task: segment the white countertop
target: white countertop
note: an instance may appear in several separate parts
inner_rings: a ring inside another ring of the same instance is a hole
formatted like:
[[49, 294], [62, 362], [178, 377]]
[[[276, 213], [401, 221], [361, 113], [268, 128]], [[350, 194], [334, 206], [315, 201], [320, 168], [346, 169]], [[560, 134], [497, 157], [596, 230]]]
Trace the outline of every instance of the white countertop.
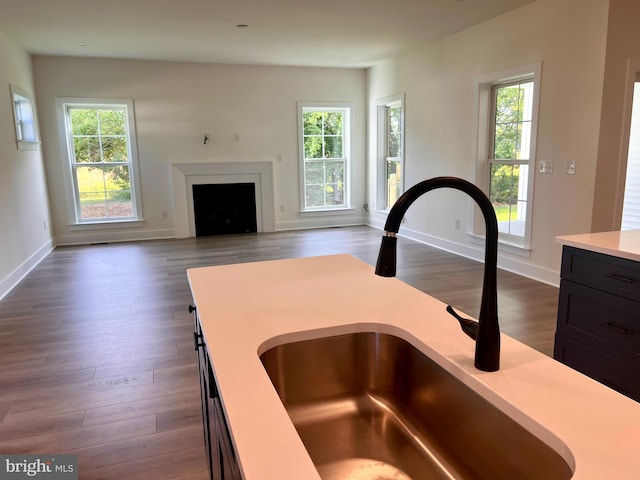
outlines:
[[375, 276], [371, 266], [348, 255], [329, 256], [189, 269], [188, 277], [240, 465], [245, 480], [311, 480], [320, 478], [261, 363], [258, 355], [274, 346], [293, 341], [356, 331], [379, 331], [396, 335], [408, 341], [549, 444], [575, 469], [574, 480], [630, 480], [640, 476], [640, 404], [604, 386], [507, 336], [502, 335], [501, 370], [490, 374], [473, 368], [474, 342], [461, 332], [458, 323], [446, 313], [444, 304], [396, 279]]
[[556, 237], [556, 242], [566, 245], [587, 250], [637, 261], [640, 261], [640, 230], [629, 230], [627, 231], [617, 231], [592, 233], [562, 236]]

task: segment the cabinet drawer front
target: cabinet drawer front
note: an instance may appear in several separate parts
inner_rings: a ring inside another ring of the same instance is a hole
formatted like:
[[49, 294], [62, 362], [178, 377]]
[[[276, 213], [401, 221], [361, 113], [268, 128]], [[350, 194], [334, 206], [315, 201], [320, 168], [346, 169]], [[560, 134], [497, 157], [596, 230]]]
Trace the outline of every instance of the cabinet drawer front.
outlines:
[[561, 273], [562, 278], [617, 294], [640, 300], [640, 264], [634, 261], [565, 246], [563, 250]]
[[640, 402], [640, 370], [586, 346], [567, 338], [560, 334], [556, 334], [554, 353], [554, 358], [570, 367], [619, 392], [635, 400]]
[[640, 366], [640, 308], [636, 302], [564, 280], [562, 280], [561, 285], [559, 302], [557, 331], [563, 334], [627, 362]]

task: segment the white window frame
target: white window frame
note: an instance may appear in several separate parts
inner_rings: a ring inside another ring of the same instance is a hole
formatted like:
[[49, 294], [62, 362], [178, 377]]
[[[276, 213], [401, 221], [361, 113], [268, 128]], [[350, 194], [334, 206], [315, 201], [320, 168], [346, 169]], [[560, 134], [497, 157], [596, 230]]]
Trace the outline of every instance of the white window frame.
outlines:
[[33, 102], [30, 94], [24, 90], [10, 84], [10, 88], [16, 140], [17, 150], [36, 150], [39, 146], [37, 123]]
[[[526, 80], [532, 81], [534, 85], [532, 112], [530, 146], [530, 155], [527, 163], [529, 169], [526, 199], [527, 203], [524, 236], [508, 235], [500, 232], [499, 241], [503, 250], [520, 255], [529, 256], [531, 248], [532, 227], [534, 194], [534, 182], [536, 174], [536, 154], [539, 102], [540, 97], [542, 64], [538, 63], [517, 67], [512, 69], [483, 76], [476, 79], [477, 104], [477, 148], [476, 183], [489, 196], [491, 157], [494, 114], [493, 109], [493, 90], [495, 86]], [[478, 211], [474, 209], [473, 224], [473, 236], [482, 236], [484, 231], [484, 221]]]
[[[376, 202], [376, 210], [382, 212], [388, 212], [391, 208], [387, 205], [388, 195], [388, 189], [386, 171], [386, 167], [387, 161], [392, 160], [397, 161], [401, 164], [400, 193], [404, 192], [405, 162], [404, 163], [405, 141], [405, 96], [404, 93], [383, 98], [376, 101], [377, 140], [377, 151], [376, 155], [377, 163]], [[401, 157], [387, 158], [389, 129], [388, 122], [388, 109], [391, 107], [399, 107], [401, 108], [400, 125], [401, 141], [400, 149]]]
[[[353, 210], [351, 203], [351, 195], [352, 141], [354, 133], [354, 103], [298, 102], [298, 129], [299, 151], [299, 171], [300, 211], [302, 215], [351, 213]], [[315, 207], [306, 207], [305, 161], [304, 140], [304, 122], [303, 113], [307, 111], [327, 112], [336, 111], [344, 112], [343, 127], [343, 149], [345, 166], [344, 191], [344, 205]]]
[[[121, 226], [141, 226], [143, 221], [140, 188], [134, 109], [133, 99], [105, 98], [56, 98], [60, 138], [62, 147], [62, 165], [64, 173], [69, 218], [69, 222], [73, 229], [111, 228]], [[126, 119], [128, 154], [128, 164], [133, 214], [129, 217], [96, 218], [82, 219], [80, 215], [80, 204], [76, 179], [73, 166], [74, 162], [74, 156], [73, 139], [68, 112], [71, 107], [92, 108], [110, 108], [117, 107], [124, 108]]]

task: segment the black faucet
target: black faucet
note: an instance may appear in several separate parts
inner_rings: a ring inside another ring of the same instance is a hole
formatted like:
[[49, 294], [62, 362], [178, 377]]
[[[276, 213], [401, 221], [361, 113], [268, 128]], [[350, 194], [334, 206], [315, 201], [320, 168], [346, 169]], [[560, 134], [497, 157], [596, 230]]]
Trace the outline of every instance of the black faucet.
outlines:
[[500, 350], [500, 335], [497, 311], [497, 261], [498, 227], [494, 209], [489, 199], [477, 186], [463, 179], [452, 177], [437, 177], [420, 182], [409, 189], [398, 199], [389, 212], [385, 225], [385, 235], [383, 236], [375, 271], [376, 275], [392, 278], [396, 273], [396, 256], [397, 234], [403, 217], [410, 206], [417, 198], [432, 190], [440, 188], [452, 188], [462, 191], [472, 197], [479, 207], [484, 217], [486, 230], [485, 235], [485, 264], [481, 306], [478, 321], [462, 318], [449, 306], [445, 309], [458, 320], [464, 332], [476, 341], [474, 366], [483, 371], [491, 372], [499, 370]]

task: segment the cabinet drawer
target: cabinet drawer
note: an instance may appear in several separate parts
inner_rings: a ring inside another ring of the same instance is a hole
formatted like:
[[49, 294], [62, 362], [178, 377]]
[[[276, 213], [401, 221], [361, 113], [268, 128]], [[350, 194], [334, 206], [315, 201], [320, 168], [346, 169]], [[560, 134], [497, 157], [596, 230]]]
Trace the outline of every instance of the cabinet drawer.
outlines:
[[640, 266], [638, 262], [566, 246], [563, 249], [561, 278], [600, 289], [640, 301]]
[[563, 279], [561, 283], [559, 303], [557, 331], [562, 334], [640, 368], [640, 309], [638, 304], [634, 301], [567, 281]]
[[640, 402], [640, 370], [568, 338], [556, 333], [555, 341], [554, 358], [568, 366], [625, 395]]

